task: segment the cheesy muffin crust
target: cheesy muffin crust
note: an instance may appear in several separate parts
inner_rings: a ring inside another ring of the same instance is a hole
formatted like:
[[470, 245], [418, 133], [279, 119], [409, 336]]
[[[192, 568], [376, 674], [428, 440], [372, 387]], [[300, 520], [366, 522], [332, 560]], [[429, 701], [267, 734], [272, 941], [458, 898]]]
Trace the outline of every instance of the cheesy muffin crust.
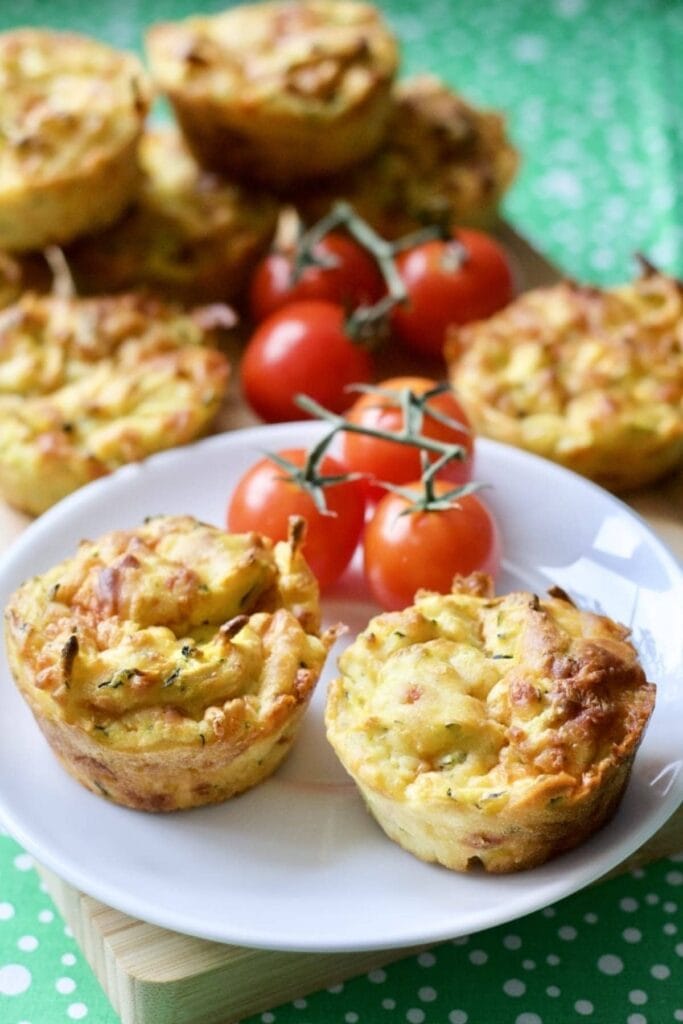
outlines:
[[126, 806], [155, 811], [168, 811], [223, 800], [261, 781], [277, 767], [290, 747], [336, 632], [321, 633], [317, 582], [300, 552], [303, 522], [294, 522], [289, 541], [276, 544], [254, 533], [231, 535], [188, 516], [153, 517], [136, 529], [114, 531], [95, 541], [83, 541], [74, 556], [23, 585], [10, 599], [5, 614], [8, 659], [16, 682], [52, 749], [69, 772], [88, 788]]
[[385, 141], [376, 155], [345, 175], [292, 196], [304, 220], [311, 222], [324, 216], [337, 199], [345, 199], [385, 238], [395, 238], [429, 224], [440, 224], [449, 228], [465, 225], [487, 228], [495, 221], [501, 200], [514, 178], [518, 164], [517, 153], [506, 132], [504, 117], [498, 112], [478, 109], [440, 80], [430, 75], [420, 75], [397, 82], [392, 92], [392, 111]]
[[0, 34], [0, 246], [10, 250], [28, 250], [66, 241], [114, 222], [132, 198], [138, 179], [136, 149], [149, 103], [149, 92], [142, 66], [134, 56], [117, 51], [90, 38], [42, 29], [22, 29]]
[[153, 298], [133, 294], [94, 299], [70, 299], [29, 293], [0, 313], [0, 492], [10, 504], [36, 515], [78, 487], [121, 466], [167, 448], [189, 442], [207, 430], [226, 392], [229, 369], [227, 358], [210, 344], [214, 340], [210, 307], [187, 313]]
[[141, 140], [138, 153], [142, 176], [134, 204], [122, 219], [106, 231], [80, 239], [65, 251], [80, 294], [100, 294], [144, 285], [170, 298], [187, 303], [238, 300], [255, 265], [271, 243], [277, 224], [279, 205], [270, 195], [224, 180], [198, 166], [177, 130], [146, 131]]
[[460, 871], [482, 866], [489, 872], [508, 872], [537, 865], [583, 841], [611, 817], [621, 799], [637, 749], [654, 705], [655, 686], [647, 682], [626, 629], [608, 618], [577, 609], [559, 589], [545, 600], [524, 591], [494, 598], [488, 578], [476, 575], [455, 581], [450, 596], [420, 591], [410, 609], [376, 617], [340, 658], [340, 676], [330, 686], [326, 716], [328, 738], [347, 771], [354, 778], [371, 812], [389, 837], [420, 858]]
[[683, 288], [679, 282], [650, 268], [641, 278], [623, 286], [603, 290], [566, 281], [554, 286], [525, 293], [491, 319], [449, 331], [445, 349], [451, 381], [478, 432], [554, 460], [619, 493], [649, 484], [679, 465], [683, 457]]
[[153, 77], [172, 103], [185, 136], [200, 162], [221, 172], [278, 187], [340, 171], [370, 155], [382, 141], [388, 121], [390, 87], [398, 65], [397, 42], [374, 6], [352, 0], [278, 0], [241, 6], [210, 17], [193, 17], [180, 22], [153, 26], [146, 39]]

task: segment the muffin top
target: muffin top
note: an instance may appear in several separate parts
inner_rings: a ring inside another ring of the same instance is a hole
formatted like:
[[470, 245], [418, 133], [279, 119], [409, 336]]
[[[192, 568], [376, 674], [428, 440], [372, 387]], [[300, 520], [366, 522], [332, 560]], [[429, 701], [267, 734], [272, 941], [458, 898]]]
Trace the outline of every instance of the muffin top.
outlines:
[[410, 801], [455, 801], [494, 813], [503, 808], [579, 798], [584, 789], [598, 782], [606, 766], [633, 755], [653, 707], [655, 686], [648, 683], [624, 627], [601, 615], [577, 609], [563, 592], [555, 590], [547, 600], [525, 591], [493, 597], [489, 578], [477, 574], [456, 581], [451, 595], [420, 592], [411, 608], [375, 618], [340, 658], [341, 677], [333, 684], [327, 722], [337, 748], [343, 746], [344, 760], [368, 787]]
[[319, 636], [318, 586], [300, 552], [300, 533], [276, 545], [256, 534], [231, 535], [188, 516], [158, 516], [135, 529], [114, 531], [93, 542], [84, 540], [73, 557], [23, 585], [9, 601], [5, 617], [9, 643], [22, 667], [19, 682], [46, 716], [80, 726], [97, 741], [117, 749], [159, 750], [178, 745], [219, 743], [232, 730], [246, 732], [258, 720], [261, 704], [308, 682], [308, 675], [317, 676], [326, 655], [326, 644]]
[[75, 383], [102, 366], [104, 361], [115, 357], [130, 365], [147, 354], [178, 349], [182, 346], [198, 346], [212, 339], [213, 333], [207, 327], [202, 310], [186, 312], [173, 305], [141, 293], [81, 299], [28, 292], [0, 313], [0, 396], [20, 395], [27, 398], [50, 394], [67, 385]]
[[20, 29], [0, 34], [0, 193], [22, 190], [29, 184], [38, 186], [76, 175], [84, 175], [109, 153], [129, 144], [139, 133], [149, 105], [149, 93], [142, 65], [133, 55], [117, 51], [100, 42], [73, 34], [56, 32], [45, 29]]
[[379, 82], [389, 81], [395, 74], [398, 62], [397, 43], [374, 6], [352, 0], [277, 0], [273, 2], [241, 6], [211, 17], [193, 17], [180, 22], [154, 26], [147, 37], [152, 71], [162, 88], [172, 93], [181, 90], [197, 98], [208, 96], [247, 109], [260, 107], [290, 112], [303, 106], [308, 113], [333, 113], [362, 105]]
[[449, 331], [445, 350], [452, 382], [477, 426], [483, 432], [569, 464], [586, 451], [585, 473], [609, 484], [610, 473], [620, 473], [614, 456], [624, 459], [623, 474], [637, 476], [653, 445], [683, 439], [683, 291], [678, 281], [652, 270], [630, 284], [606, 290], [566, 282], [525, 293], [491, 319]]

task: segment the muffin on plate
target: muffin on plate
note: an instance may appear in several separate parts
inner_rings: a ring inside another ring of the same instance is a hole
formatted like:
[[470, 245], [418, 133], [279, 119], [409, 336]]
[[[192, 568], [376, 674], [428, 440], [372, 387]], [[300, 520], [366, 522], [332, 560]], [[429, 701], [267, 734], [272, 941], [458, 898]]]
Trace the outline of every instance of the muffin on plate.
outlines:
[[123, 465], [170, 447], [186, 443], [204, 433], [217, 413], [227, 388], [229, 369], [227, 358], [213, 346], [216, 311], [207, 306], [189, 313], [155, 299], [134, 294], [88, 299], [72, 299], [28, 293], [0, 313], [0, 493], [9, 503], [30, 514], [38, 514], [76, 488]]
[[460, 871], [481, 867], [490, 872], [508, 872], [533, 867], [587, 839], [614, 814], [628, 781], [633, 760], [654, 705], [655, 686], [647, 681], [625, 628], [601, 615], [579, 610], [562, 591], [554, 590], [547, 600], [525, 591], [494, 597], [488, 577], [479, 574], [455, 580], [452, 595], [420, 591], [412, 608], [375, 617], [340, 659], [340, 676], [331, 684], [326, 713], [328, 738], [341, 761], [358, 786], [372, 814], [390, 838], [418, 857]]
[[445, 350], [451, 380], [477, 432], [552, 459], [614, 491], [623, 492], [652, 483], [679, 465], [683, 459], [683, 291], [679, 282], [648, 267], [642, 277], [629, 284], [604, 290], [567, 281], [525, 293], [491, 319], [449, 330]]
[[352, 0], [277, 0], [237, 7], [215, 15], [152, 26], [147, 38], [149, 59], [154, 80], [171, 101], [183, 131], [199, 162], [220, 172], [278, 188], [340, 171], [372, 154], [384, 138], [390, 106], [390, 87], [398, 66], [397, 41], [374, 6]]
[[501, 200], [514, 178], [518, 164], [517, 153], [506, 132], [504, 117], [499, 112], [478, 109], [440, 80], [430, 75], [421, 75], [397, 82], [392, 92], [392, 112], [386, 140], [376, 155], [348, 173], [294, 195], [292, 199], [305, 221], [312, 222], [323, 216], [338, 199], [345, 199], [385, 238], [395, 238], [428, 224], [439, 224], [449, 228], [460, 226], [489, 227], [495, 222]]
[[277, 226], [279, 204], [268, 195], [222, 179], [196, 165], [179, 132], [171, 128], [145, 132], [137, 150], [143, 177], [133, 205], [123, 218], [107, 230], [78, 240], [64, 252], [81, 294], [100, 294], [144, 285], [172, 299], [188, 303], [219, 301], [237, 302], [257, 261], [270, 246]]
[[276, 544], [254, 533], [231, 535], [188, 516], [159, 516], [134, 529], [112, 531], [94, 542], [84, 541], [72, 557], [21, 586], [10, 599], [5, 614], [8, 659], [15, 681], [52, 749], [67, 770], [87, 788], [123, 805], [149, 811], [169, 811], [222, 801], [254, 785], [272, 773], [290, 749], [335, 633], [321, 633], [317, 583], [300, 552], [304, 521], [294, 521], [289, 541]]
[[43, 29], [26, 29], [0, 33], [0, 247], [10, 250], [31, 250], [55, 243], [60, 245], [83, 233], [103, 228], [117, 219], [133, 197], [138, 181], [136, 150], [149, 104], [149, 91], [142, 66], [134, 56], [113, 49], [90, 38]]

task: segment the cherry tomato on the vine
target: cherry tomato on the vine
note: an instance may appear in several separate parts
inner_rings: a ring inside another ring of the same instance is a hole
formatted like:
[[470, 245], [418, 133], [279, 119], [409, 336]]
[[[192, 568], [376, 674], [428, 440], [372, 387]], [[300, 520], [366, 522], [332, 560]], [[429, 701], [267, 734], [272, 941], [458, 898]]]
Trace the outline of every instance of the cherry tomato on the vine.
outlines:
[[259, 325], [247, 345], [241, 361], [241, 378], [244, 395], [251, 407], [265, 420], [271, 422], [302, 419], [306, 417], [293, 400], [298, 393], [306, 394], [334, 412], [341, 413], [353, 402], [354, 395], [346, 390], [347, 385], [357, 382], [367, 383], [372, 378], [372, 362], [366, 348], [349, 337], [345, 329], [345, 312], [340, 305], [314, 300], [292, 303], [275, 312]]
[[[481, 571], [496, 575], [500, 562], [500, 540], [497, 525], [491, 513], [479, 498], [472, 494], [462, 497], [449, 509], [434, 511], [410, 511], [410, 502], [401, 495], [391, 492], [382, 498], [365, 529], [364, 542], [364, 573], [371, 593], [380, 606], [387, 610], [399, 610], [411, 604], [415, 593], [420, 588], [449, 594], [454, 575]], [[444, 481], [435, 481], [436, 496], [446, 493], [452, 485]], [[423, 484], [416, 483], [409, 488], [418, 499], [423, 493]]]
[[[303, 516], [308, 523], [302, 552], [319, 581], [321, 588], [331, 585], [342, 573], [351, 559], [363, 529], [365, 504], [363, 489], [355, 479], [324, 487], [328, 513], [318, 511], [310, 494], [296, 482], [285, 478], [285, 470], [267, 456], [254, 464], [241, 478], [230, 499], [226, 518], [229, 531], [239, 533], [254, 530], [276, 540], [287, 540], [289, 519], [293, 515]], [[317, 467], [319, 475], [330, 476], [343, 475], [344, 469], [331, 456], [325, 455]], [[289, 449], [277, 453], [298, 468], [305, 465], [307, 452], [302, 449]]]
[[330, 262], [330, 266], [307, 265], [296, 281], [292, 280], [296, 250], [274, 251], [262, 259], [255, 269], [250, 286], [250, 309], [253, 319], [259, 322], [284, 305], [294, 301], [314, 299], [334, 302], [347, 309], [374, 304], [386, 290], [382, 276], [373, 257], [351, 238], [343, 233], [330, 233], [313, 246], [313, 255], [322, 261]]
[[[355, 432], [341, 432], [337, 444], [336, 455], [349, 471], [367, 474], [369, 478], [366, 485], [370, 496], [379, 498], [386, 489], [373, 483], [373, 479], [399, 485], [409, 483], [419, 478], [422, 470], [419, 448]], [[459, 444], [465, 451], [465, 458], [449, 461], [439, 473], [440, 477], [456, 483], [465, 483], [472, 478], [474, 438], [466, 415], [452, 390], [447, 390], [428, 399], [425, 405], [421, 430], [423, 436], [449, 444]], [[413, 376], [403, 376], [384, 380], [376, 386], [383, 392], [362, 393], [344, 416], [351, 424], [394, 434], [404, 429], [404, 415], [397, 394], [406, 389], [418, 397], [437, 386], [437, 382], [429, 378]], [[462, 425], [463, 430], [441, 422], [432, 412]], [[439, 455], [429, 456], [433, 462]]]
[[488, 317], [506, 305], [513, 297], [513, 280], [511, 270], [504, 250], [492, 237], [480, 231], [462, 228], [455, 232], [453, 241], [432, 240], [406, 250], [396, 257], [397, 269], [408, 291], [408, 300], [392, 310], [392, 326], [396, 336], [407, 346], [428, 356], [441, 356], [447, 327], [452, 324], [461, 324]]

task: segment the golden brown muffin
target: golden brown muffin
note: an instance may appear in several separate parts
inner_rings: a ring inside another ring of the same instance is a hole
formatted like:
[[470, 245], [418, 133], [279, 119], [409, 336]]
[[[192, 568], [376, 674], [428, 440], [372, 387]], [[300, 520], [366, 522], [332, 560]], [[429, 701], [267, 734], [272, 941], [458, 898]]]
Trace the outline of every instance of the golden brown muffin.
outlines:
[[506, 133], [504, 118], [497, 112], [478, 109], [437, 79], [427, 74], [396, 83], [393, 93], [393, 108], [386, 142], [375, 156], [349, 173], [295, 195], [292, 199], [304, 220], [310, 223], [324, 216], [338, 199], [345, 199], [384, 237], [393, 239], [428, 224], [439, 224], [449, 228], [460, 226], [488, 227], [495, 221], [499, 205], [517, 170], [518, 156]]
[[180, 22], [154, 25], [146, 38], [153, 77], [171, 101], [187, 140], [201, 164], [223, 173], [279, 187], [340, 171], [372, 154], [384, 137], [390, 104], [389, 95], [398, 60], [396, 40], [373, 5], [346, 0], [278, 0], [238, 7], [210, 17], [193, 17]]
[[680, 283], [653, 270], [631, 284], [605, 290], [568, 282], [528, 292], [491, 319], [458, 329], [451, 328], [445, 349], [451, 380], [476, 430], [483, 435], [515, 445], [554, 460], [619, 493], [651, 483], [679, 465], [683, 457], [683, 293]]
[[221, 179], [197, 165], [177, 131], [170, 129], [145, 132], [138, 150], [143, 177], [136, 201], [124, 218], [104, 232], [81, 239], [65, 251], [80, 294], [100, 294], [145, 285], [156, 292], [186, 303], [239, 300], [257, 261], [270, 246], [277, 224], [279, 204], [267, 195]]
[[10, 599], [5, 614], [8, 657], [14, 678], [52, 749], [68, 771], [86, 787], [121, 804], [149, 811], [170, 811], [224, 800], [252, 786], [273, 772], [289, 750], [335, 634], [330, 630], [321, 637], [317, 584], [300, 551], [302, 520], [292, 531], [290, 542], [276, 545], [254, 533], [233, 536], [189, 517], [152, 517], [137, 529], [114, 531], [94, 542], [83, 542], [74, 556], [23, 585]]
[[80, 300], [29, 294], [0, 313], [0, 492], [10, 504], [36, 515], [81, 485], [152, 453], [193, 440], [207, 430], [226, 392], [229, 367], [225, 356], [210, 345], [214, 338], [210, 308], [189, 313], [148, 297], [133, 295]]
[[133, 197], [138, 178], [136, 149], [149, 103], [148, 89], [142, 66], [135, 57], [85, 37], [42, 29], [23, 29], [0, 34], [0, 246], [9, 250], [30, 250], [54, 243], [62, 244], [83, 233], [103, 228], [117, 219]]
[[347, 771], [354, 778], [373, 815], [390, 838], [420, 858], [462, 871], [481, 866], [489, 872], [507, 872], [535, 866], [585, 840], [610, 818], [622, 797], [636, 751], [654, 705], [655, 686], [647, 682], [625, 628], [607, 618], [577, 609], [560, 590], [545, 601], [523, 591], [494, 598], [488, 578], [476, 575], [455, 581], [452, 595], [418, 592], [414, 607], [375, 618], [340, 658], [341, 676], [331, 684], [326, 715], [328, 738]]

